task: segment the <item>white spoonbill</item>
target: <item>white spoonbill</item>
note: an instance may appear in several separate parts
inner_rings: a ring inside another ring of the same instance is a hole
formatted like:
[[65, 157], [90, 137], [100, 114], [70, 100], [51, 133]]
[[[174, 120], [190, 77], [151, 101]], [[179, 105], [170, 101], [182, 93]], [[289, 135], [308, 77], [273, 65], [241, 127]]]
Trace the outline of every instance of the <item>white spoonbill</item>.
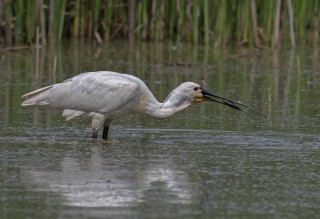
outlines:
[[92, 138], [97, 138], [99, 130], [103, 128], [103, 133], [102, 138], [106, 140], [108, 137], [109, 126], [114, 119], [125, 116], [129, 114], [142, 114], [154, 118], [166, 118], [192, 105], [206, 101], [217, 102], [238, 110], [242, 111], [240, 107], [244, 107], [262, 115], [260, 112], [240, 102], [231, 100], [216, 95], [209, 92], [196, 83], [190, 82], [185, 82], [180, 85], [170, 93], [163, 103], [159, 103], [142, 80], [132, 75], [106, 71], [94, 72], [83, 73], [66, 80], [64, 82], [55, 84], [35, 90], [22, 96], [24, 100], [21, 106], [50, 106], [55, 109], [63, 110], [63, 116], [65, 116], [67, 121], [79, 116], [89, 116], [92, 120], [92, 127], [93, 131]]

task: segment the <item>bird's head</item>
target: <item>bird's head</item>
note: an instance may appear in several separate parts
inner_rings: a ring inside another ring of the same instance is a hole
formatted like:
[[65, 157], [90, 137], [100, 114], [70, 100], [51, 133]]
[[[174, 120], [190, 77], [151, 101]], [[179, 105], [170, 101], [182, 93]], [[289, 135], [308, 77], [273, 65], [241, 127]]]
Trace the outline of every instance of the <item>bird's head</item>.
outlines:
[[239, 101], [236, 101], [228, 99], [224, 97], [219, 96], [208, 91], [199, 85], [193, 82], [186, 82], [182, 84], [177, 88], [180, 92], [180, 93], [184, 93], [186, 99], [187, 99], [191, 102], [191, 106], [202, 102], [215, 102], [229, 107], [237, 110], [242, 111], [243, 108], [248, 109], [264, 117], [265, 117], [265, 115], [249, 106], [246, 105]]
[[235, 105], [239, 102], [231, 100], [230, 100], [226, 98], [216, 95], [210, 92], [204, 88], [197, 84], [192, 82], [187, 82], [183, 84], [179, 86], [181, 86], [186, 88], [185, 91], [189, 97], [190, 96], [192, 99], [192, 103], [190, 104], [194, 105], [203, 102], [215, 102], [220, 103], [227, 106], [237, 109], [240, 109]]
[[203, 102], [207, 101], [212, 102], [218, 102], [219, 97], [211, 93], [202, 87], [200, 85], [193, 82], [185, 82], [180, 85], [174, 90], [170, 96], [173, 94], [178, 99], [182, 99], [188, 102], [189, 102], [190, 105], [194, 105]]

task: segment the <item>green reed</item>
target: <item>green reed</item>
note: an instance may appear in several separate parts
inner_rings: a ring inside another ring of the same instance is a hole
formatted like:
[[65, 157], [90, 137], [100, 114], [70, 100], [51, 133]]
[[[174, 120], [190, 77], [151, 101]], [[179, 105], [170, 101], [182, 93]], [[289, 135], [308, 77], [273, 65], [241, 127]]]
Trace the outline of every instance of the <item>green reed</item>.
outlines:
[[[264, 48], [279, 44], [278, 39], [284, 42], [292, 40], [291, 46], [295, 45], [294, 40], [301, 44], [309, 43], [316, 44], [319, 38], [320, 6], [319, 0], [310, 0], [306, 1], [296, 0], [195, 0], [135, 0], [135, 4], [129, 4], [131, 0], [97, 0], [93, 1], [79, 0], [0, 0], [0, 21], [4, 20], [0, 26], [0, 44], [17, 45], [34, 43], [36, 38], [36, 27], [40, 28], [41, 41], [44, 45], [47, 38], [49, 42], [59, 42], [63, 39], [70, 38], [74, 39], [87, 38], [93, 41], [110, 40], [117, 38], [127, 39], [129, 34], [134, 35], [136, 40], [163, 41], [202, 43], [209, 45], [216, 45], [237, 44], [253, 46]], [[134, 29], [130, 27], [129, 5], [134, 5], [134, 25]], [[276, 15], [277, 6], [280, 13]], [[278, 23], [279, 29], [275, 28]], [[280, 38], [275, 39], [276, 35]]]

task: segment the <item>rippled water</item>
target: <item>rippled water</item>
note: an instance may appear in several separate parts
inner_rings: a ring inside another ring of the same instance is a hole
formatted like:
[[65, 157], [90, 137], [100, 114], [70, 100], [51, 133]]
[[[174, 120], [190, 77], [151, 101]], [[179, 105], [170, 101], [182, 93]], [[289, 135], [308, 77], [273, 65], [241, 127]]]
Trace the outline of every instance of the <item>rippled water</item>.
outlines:
[[[320, 152], [320, 105], [318, 100], [320, 79], [317, 55], [313, 50], [285, 51], [279, 54], [247, 52], [247, 56], [234, 59], [234, 50], [221, 52], [188, 46], [176, 47], [169, 45], [155, 45], [142, 44], [134, 49], [123, 48], [120, 44], [106, 45], [103, 51], [93, 46], [71, 45], [42, 52], [37, 75], [35, 55], [32, 51], [18, 51], [1, 54], [0, 65], [1, 96], [0, 103], [0, 218], [231, 218], [317, 218], [320, 214]], [[88, 119], [65, 122], [59, 113], [45, 109], [22, 108], [20, 96], [29, 91], [89, 70], [113, 70], [132, 73], [144, 79], [161, 102], [170, 91], [182, 81], [190, 80], [203, 83], [207, 88], [221, 95], [248, 103], [269, 116], [267, 120], [259, 121], [227, 108], [209, 103], [195, 106], [167, 120], [155, 120], [137, 115], [126, 117], [115, 121], [110, 131], [110, 141], [106, 143], [101, 140], [92, 141], [90, 123]], [[56, 60], [56, 71], [52, 70], [53, 60]]]

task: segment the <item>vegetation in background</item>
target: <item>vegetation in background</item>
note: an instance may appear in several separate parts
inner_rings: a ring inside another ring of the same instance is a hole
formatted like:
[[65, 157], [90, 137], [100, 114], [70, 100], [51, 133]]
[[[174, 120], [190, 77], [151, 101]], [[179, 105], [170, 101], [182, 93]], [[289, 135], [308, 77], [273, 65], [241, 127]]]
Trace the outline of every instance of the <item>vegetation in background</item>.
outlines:
[[259, 48], [270, 47], [275, 48], [280, 46], [281, 42], [290, 41], [293, 48], [296, 44], [317, 44], [319, 40], [319, 24], [320, 20], [319, 5], [319, 0], [310, 0], [306, 1], [296, 0], [176, 0], [90, 0], [0, 0], [0, 45], [18, 45], [35, 43], [37, 37], [36, 30], [39, 26], [39, 38], [42, 45], [49, 43], [59, 42], [64, 38], [77, 39], [87, 39], [101, 42], [118, 38], [132, 39], [142, 41], [165, 41], [201, 43], [208, 45], [222, 45], [231, 44], [255, 46]]

